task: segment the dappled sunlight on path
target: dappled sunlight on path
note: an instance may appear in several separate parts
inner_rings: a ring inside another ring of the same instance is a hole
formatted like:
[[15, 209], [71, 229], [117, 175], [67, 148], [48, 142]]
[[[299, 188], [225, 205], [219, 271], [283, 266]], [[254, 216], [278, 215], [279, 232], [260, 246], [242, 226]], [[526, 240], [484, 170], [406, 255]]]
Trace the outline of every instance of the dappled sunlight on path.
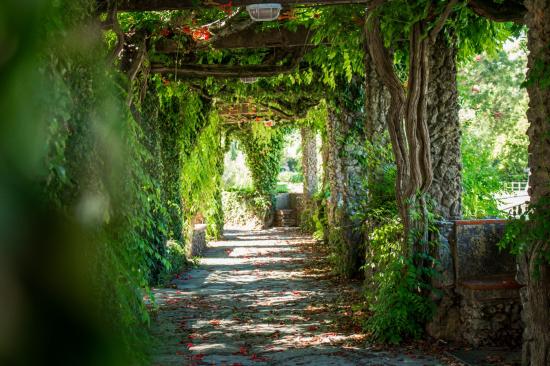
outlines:
[[311, 238], [301, 235], [298, 230], [278, 228], [262, 231], [226, 231], [224, 241], [212, 242], [197, 268], [174, 279], [175, 289], [155, 289], [156, 298], [160, 308], [153, 325], [155, 339], [154, 366], [187, 365], [387, 365], [436, 365], [441, 364], [431, 357], [413, 352], [388, 352], [376, 351], [366, 343], [364, 335], [339, 329], [334, 320], [334, 310], [331, 304], [345, 302], [346, 290], [342, 285], [336, 285], [315, 271], [306, 270], [305, 263], [314, 256], [306, 249], [314, 243]]

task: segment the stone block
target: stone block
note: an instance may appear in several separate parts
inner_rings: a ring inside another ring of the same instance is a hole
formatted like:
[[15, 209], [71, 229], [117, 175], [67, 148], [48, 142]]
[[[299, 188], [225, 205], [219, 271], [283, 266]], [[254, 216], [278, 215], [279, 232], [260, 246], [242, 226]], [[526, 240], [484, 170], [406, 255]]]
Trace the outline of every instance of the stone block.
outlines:
[[456, 281], [460, 281], [466, 279], [473, 279], [498, 274], [515, 273], [516, 270], [515, 259], [510, 253], [500, 250], [497, 245], [503, 236], [505, 225], [505, 220], [455, 220], [454, 246], [455, 276]]

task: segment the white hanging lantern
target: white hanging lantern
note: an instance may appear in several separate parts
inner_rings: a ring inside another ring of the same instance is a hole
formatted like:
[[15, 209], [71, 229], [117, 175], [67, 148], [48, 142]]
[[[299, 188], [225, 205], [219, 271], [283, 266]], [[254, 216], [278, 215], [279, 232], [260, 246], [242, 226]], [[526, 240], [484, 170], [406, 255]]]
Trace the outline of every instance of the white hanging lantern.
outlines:
[[257, 4], [247, 5], [246, 8], [252, 20], [257, 21], [272, 21], [277, 19], [279, 15], [283, 5], [276, 3], [266, 3], [264, 4]]
[[254, 83], [259, 79], [256, 77], [241, 77], [240, 80], [242, 82], [248, 84]]

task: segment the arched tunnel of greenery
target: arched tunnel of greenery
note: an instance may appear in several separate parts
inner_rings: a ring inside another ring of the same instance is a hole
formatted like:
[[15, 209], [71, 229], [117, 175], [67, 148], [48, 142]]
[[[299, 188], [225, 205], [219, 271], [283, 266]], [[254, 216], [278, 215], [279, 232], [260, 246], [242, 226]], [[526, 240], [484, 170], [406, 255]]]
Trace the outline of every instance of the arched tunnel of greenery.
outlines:
[[[250, 200], [261, 223], [273, 220], [282, 153], [290, 131], [301, 131], [303, 206], [299, 220], [302, 234], [316, 239], [318, 249], [339, 281], [361, 283], [360, 300], [350, 305], [368, 342], [399, 343], [426, 337], [449, 297], [448, 287], [438, 287], [446, 258], [441, 240], [446, 223], [498, 217], [508, 219], [499, 250], [515, 256], [523, 319], [522, 365], [550, 366], [550, 3], [546, 0], [316, 0], [282, 0], [282, 11], [273, 21], [254, 22], [245, 6], [266, 1], [116, 0], [4, 0], [0, 5], [0, 250], [0, 360], [2, 364], [133, 365], [150, 363], [155, 351], [151, 327], [160, 312], [154, 288], [166, 285], [193, 266], [192, 249], [196, 224], [205, 224], [207, 239], [224, 244], [224, 156], [235, 145], [242, 150], [251, 179], [251, 190], [235, 193], [239, 199]], [[528, 203], [504, 210], [498, 199], [506, 183], [528, 180]], [[236, 353], [262, 363], [268, 360], [241, 350]], [[204, 353], [192, 355], [188, 364], [201, 364]]]

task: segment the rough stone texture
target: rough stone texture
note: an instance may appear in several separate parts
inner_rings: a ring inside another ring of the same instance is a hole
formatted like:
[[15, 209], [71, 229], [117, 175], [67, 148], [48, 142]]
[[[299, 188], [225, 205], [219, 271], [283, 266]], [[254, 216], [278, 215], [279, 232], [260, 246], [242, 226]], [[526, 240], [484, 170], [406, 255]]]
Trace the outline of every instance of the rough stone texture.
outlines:
[[514, 348], [521, 345], [521, 338], [523, 327], [521, 320], [521, 305], [519, 297], [519, 293], [517, 289], [501, 289], [479, 290], [471, 289], [464, 286], [459, 286], [458, 290], [461, 296], [460, 312], [461, 330], [461, 334], [464, 340], [469, 344], [475, 347], [486, 346], [506, 346]]
[[439, 276], [433, 279], [433, 285], [438, 288], [446, 288], [454, 286], [455, 282], [454, 257], [455, 250], [453, 245], [454, 241], [453, 239], [455, 227], [455, 222], [443, 221], [438, 223], [438, 228], [439, 230], [436, 238], [438, 245], [434, 248], [435, 252], [432, 254], [438, 261], [436, 269], [440, 274]]
[[413, 348], [405, 350], [393, 348], [391, 352], [377, 350], [352, 329], [341, 330], [333, 316], [343, 309], [338, 304], [348, 304], [344, 295], [354, 290], [347, 284], [341, 283], [335, 289], [335, 283], [319, 274], [318, 270], [307, 272], [303, 266], [317, 255], [307, 247], [313, 245], [313, 240], [296, 229], [277, 229], [263, 231], [226, 231], [225, 240], [211, 243], [200, 263], [200, 267], [180, 275], [173, 282], [174, 288], [153, 290], [160, 306], [152, 325], [152, 331], [155, 341], [152, 364], [156, 366], [207, 365], [260, 365], [369, 366], [431, 366], [448, 364]]
[[513, 274], [516, 270], [516, 266], [515, 257], [505, 250], [499, 250], [498, 243], [504, 235], [505, 223], [503, 220], [491, 220], [469, 221], [459, 220], [455, 222], [455, 230], [452, 244], [454, 248], [455, 273], [455, 277], [457, 281], [468, 279], [476, 279], [497, 274]]
[[[294, 209], [296, 213], [297, 225], [298, 226], [300, 226], [302, 221], [302, 217], [306, 211], [305, 195], [303, 194], [295, 194], [295, 205]], [[313, 200], [310, 203], [312, 206], [309, 207], [314, 207], [315, 203]], [[313, 211], [308, 211], [306, 214], [311, 215]]]
[[325, 142], [326, 155], [325, 174], [330, 191], [330, 195], [327, 199], [327, 206], [328, 210], [327, 214], [329, 224], [334, 225], [338, 223], [337, 208], [344, 206], [345, 183], [345, 175], [342, 162], [340, 158], [340, 152], [341, 148], [338, 142], [338, 138], [340, 127], [340, 121], [333, 111], [329, 111], [329, 115], [326, 127], [326, 144]]
[[365, 55], [365, 71], [366, 75], [365, 80], [365, 132], [367, 139], [373, 143], [382, 145], [389, 143], [386, 132], [387, 128], [387, 117], [390, 100], [390, 95], [383, 82], [378, 75], [375, 67], [372, 61], [370, 53], [367, 48]]
[[307, 127], [302, 127], [301, 130], [302, 165], [303, 173], [303, 191], [305, 208], [313, 205], [312, 197], [317, 191], [317, 147], [315, 130]]
[[433, 285], [439, 290], [432, 294], [438, 308], [433, 319], [427, 326], [428, 333], [433, 337], [452, 341], [463, 341], [474, 346], [503, 346], [514, 347], [521, 343], [522, 322], [520, 318], [519, 285], [513, 279], [516, 266], [514, 256], [498, 249], [497, 244], [504, 234], [504, 220], [480, 220], [472, 221], [459, 220], [452, 222], [440, 222], [439, 241], [436, 255], [439, 259], [438, 269], [442, 275], [433, 279]]
[[[364, 149], [364, 132], [361, 123], [363, 116], [360, 111], [351, 109], [346, 103], [337, 98], [335, 107], [329, 108], [329, 116], [326, 127], [328, 156], [325, 174], [326, 174], [330, 189], [330, 196], [327, 200], [329, 231], [329, 241], [333, 246], [337, 246], [339, 264], [337, 270], [343, 277], [353, 277], [357, 275], [364, 260], [363, 239], [360, 229], [361, 223], [357, 222], [354, 214], [361, 211], [361, 206], [366, 200], [367, 193], [366, 186], [366, 173], [364, 165], [359, 162], [367, 155]], [[353, 80], [350, 89], [352, 89], [350, 99], [359, 98], [361, 86], [359, 80]], [[334, 237], [338, 237], [336, 242]]]
[[[543, 88], [538, 82], [543, 76], [548, 81], [550, 66], [550, 2], [546, 0], [526, 0], [525, 5], [528, 10], [526, 21], [528, 28], [528, 47], [529, 51], [528, 60], [529, 76], [533, 77], [534, 81], [527, 89], [530, 101], [527, 115], [530, 125], [528, 132], [530, 141], [529, 148], [530, 187], [529, 191], [531, 203], [541, 203], [545, 200], [543, 210], [549, 211], [550, 188], [550, 87]], [[547, 237], [529, 247], [526, 252], [519, 256], [519, 269], [518, 282], [526, 284], [521, 293], [523, 306], [523, 318], [526, 326], [523, 337], [523, 365], [541, 366], [550, 364], [550, 265], [546, 264], [539, 266], [539, 276], [534, 276], [539, 253], [543, 250], [550, 251], [550, 238]], [[537, 75], [534, 69], [536, 65], [544, 67], [545, 75]]]
[[226, 192], [222, 192], [222, 205], [227, 228], [228, 227], [238, 227], [250, 229], [258, 229], [270, 227], [274, 219], [271, 210], [271, 209], [263, 212], [259, 212], [253, 207], [252, 203], [245, 200], [235, 192]]
[[428, 105], [427, 113], [431, 144], [431, 153], [433, 173], [433, 181], [428, 193], [433, 198], [435, 205], [435, 211], [444, 219], [459, 219], [462, 213], [461, 208], [461, 166], [459, 109], [456, 76], [457, 72], [456, 65], [456, 54], [457, 50], [453, 36], [449, 36], [444, 32], [440, 32], [432, 49], [430, 57], [430, 81], [428, 85]]
[[460, 297], [455, 293], [455, 288], [454, 249], [452, 244], [454, 232], [454, 222], [443, 221], [438, 223], [438, 233], [437, 237], [431, 239], [437, 241], [438, 245], [434, 247], [432, 255], [438, 260], [436, 269], [439, 275], [432, 279], [432, 284], [437, 291], [432, 291], [431, 296], [436, 305], [436, 311], [433, 318], [427, 325], [426, 329], [428, 334], [437, 339], [441, 339], [451, 341], [458, 341], [462, 339], [458, 331], [461, 327], [460, 320]]
[[189, 251], [189, 255], [192, 257], [201, 255], [206, 248], [207, 243], [206, 238], [206, 230], [207, 224], [195, 224], [192, 235], [191, 244]]
[[460, 297], [456, 293], [454, 287], [451, 288], [439, 288], [437, 292], [432, 292], [432, 297], [436, 305], [436, 311], [431, 321], [426, 326], [426, 331], [432, 338], [449, 341], [462, 341], [462, 336], [460, 332], [462, 326], [460, 316]]
[[293, 209], [283, 209], [279, 210], [275, 210], [275, 217], [273, 226], [278, 227], [293, 227], [297, 226], [296, 211]]

